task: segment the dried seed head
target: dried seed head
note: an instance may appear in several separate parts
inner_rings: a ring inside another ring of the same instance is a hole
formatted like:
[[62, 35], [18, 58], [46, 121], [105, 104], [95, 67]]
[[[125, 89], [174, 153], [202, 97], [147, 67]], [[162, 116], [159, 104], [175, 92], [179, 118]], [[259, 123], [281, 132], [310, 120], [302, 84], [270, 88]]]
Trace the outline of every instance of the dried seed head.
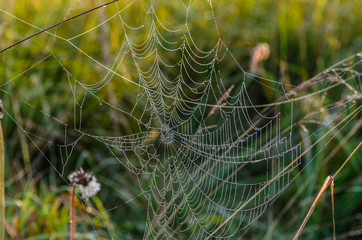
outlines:
[[96, 178], [92, 173], [86, 172], [81, 168], [79, 168], [79, 169], [69, 175], [68, 178], [72, 183], [76, 183], [82, 194], [82, 197], [87, 199], [95, 195], [100, 189], [100, 184], [98, 183]]
[[260, 43], [253, 49], [252, 54], [252, 58], [250, 66], [250, 70], [253, 71], [257, 70], [258, 69], [261, 62], [269, 58], [270, 54], [270, 47], [268, 43]]

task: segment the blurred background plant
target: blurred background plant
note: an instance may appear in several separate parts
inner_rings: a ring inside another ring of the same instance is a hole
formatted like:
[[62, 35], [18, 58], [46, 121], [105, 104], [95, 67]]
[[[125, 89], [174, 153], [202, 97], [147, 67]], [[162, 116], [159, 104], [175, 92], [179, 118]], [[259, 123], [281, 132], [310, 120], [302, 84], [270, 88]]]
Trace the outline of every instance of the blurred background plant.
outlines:
[[[212, 1], [220, 36], [243, 68], [256, 74], [288, 84], [299, 85], [335, 63], [360, 51], [362, 44], [362, 2], [358, 0], [343, 1], [303, 0], [288, 1], [244, 0]], [[24, 131], [14, 124], [6, 115], [3, 120], [6, 149], [6, 226], [8, 237], [16, 239], [66, 239], [69, 233], [69, 188], [29, 140]], [[78, 201], [79, 214], [77, 223], [78, 237], [85, 239], [113, 237], [117, 239], [139, 239], [143, 236], [147, 210], [147, 200], [140, 196], [139, 187], [135, 182], [135, 177], [120, 164], [115, 163], [105, 152], [105, 148], [82, 141], [74, 150], [73, 157], [64, 170], [67, 174], [81, 166], [85, 169], [92, 169], [102, 185], [102, 191], [91, 201], [99, 213], [113, 206], [118, 207], [100, 216]], [[358, 117], [328, 145], [322, 140], [306, 158], [314, 160], [279, 198], [260, 220], [256, 222], [245, 237], [252, 239], [291, 239], [327, 175], [333, 173], [360, 141], [362, 120]], [[42, 132], [50, 142], [61, 143], [64, 129], [48, 121], [42, 114], [26, 105], [23, 101], [31, 101], [32, 105], [47, 112], [65, 122], [69, 122], [74, 116], [72, 99], [66, 97], [70, 87], [60, 81], [64, 74], [55, 63], [46, 58], [36, 69], [29, 70], [25, 77], [6, 89], [11, 95], [0, 92], [5, 107], [26, 132]], [[13, 17], [9, 13], [42, 29], [66, 18], [101, 4], [106, 1], [31, 0], [0, 1], [0, 50], [38, 30]], [[53, 38], [48, 34], [42, 34], [1, 55], [0, 80], [4, 82], [17, 76], [53, 51], [66, 58], [76, 71], [74, 75], [86, 81], [101, 75], [101, 70], [95, 67], [75, 52], [70, 59], [71, 50], [56, 42], [51, 50]], [[336, 180], [335, 195], [336, 215], [338, 239], [352, 239], [362, 235], [362, 215], [361, 211], [362, 195], [361, 152], [360, 150]], [[95, 52], [104, 63], [120, 48], [122, 41], [120, 27], [110, 22], [89, 37], [77, 39], [75, 44], [85, 50]], [[323, 197], [302, 235], [302, 239], [330, 239], [332, 231], [330, 197]], [[116, 13], [117, 9], [110, 6], [63, 25], [56, 30], [58, 35], [70, 37], [93, 27]], [[208, 48], [215, 37], [215, 28], [207, 28], [213, 14], [205, 10], [202, 15], [197, 11], [190, 11], [189, 18], [193, 21], [203, 20], [192, 30], [194, 40], [201, 49]], [[95, 108], [83, 108], [83, 118], [97, 118], [99, 128], [109, 129], [113, 132], [125, 132], [138, 126], [130, 126], [126, 118], [105, 118], [95, 116]], [[161, 0], [156, 2], [163, 5], [158, 16], [166, 26], [176, 26], [184, 23], [184, 9], [176, 8], [174, 1]], [[131, 86], [121, 87], [111, 83], [101, 92], [111, 103], [118, 101], [121, 106], [129, 104], [128, 99], [134, 99], [136, 92]], [[61, 163], [57, 162], [59, 151], [41, 139], [33, 138], [52, 164], [61, 169]], [[238, 83], [240, 74], [234, 61], [223, 66], [226, 79], [230, 84]], [[145, 11], [147, 4], [137, 0], [134, 14], [128, 15], [126, 21], [141, 25], [144, 19], [139, 17], [139, 11]], [[311, 112], [311, 105], [322, 100], [318, 96], [309, 98], [310, 103], [296, 108], [296, 115], [303, 116]], [[277, 98], [276, 94], [264, 87], [264, 90], [252, 92], [254, 98], [266, 98], [272, 103]], [[337, 92], [335, 96], [327, 96], [324, 101], [334, 103], [339, 96]], [[195, 9], [202, 8], [208, 1], [199, 1], [193, 5]], [[326, 112], [320, 120], [331, 119], [335, 116]], [[309, 133], [301, 128], [300, 138], [307, 137]], [[70, 132], [69, 139], [77, 139], [76, 133]], [[322, 154], [312, 155], [323, 148]], [[356, 99], [359, 106], [362, 100]]]

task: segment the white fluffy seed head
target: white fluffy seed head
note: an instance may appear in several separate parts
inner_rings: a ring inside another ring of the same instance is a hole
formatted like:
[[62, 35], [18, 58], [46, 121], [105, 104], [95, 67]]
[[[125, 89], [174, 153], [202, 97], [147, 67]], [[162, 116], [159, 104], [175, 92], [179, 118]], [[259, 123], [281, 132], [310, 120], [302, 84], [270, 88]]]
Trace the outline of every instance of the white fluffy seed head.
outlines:
[[94, 176], [93, 176], [90, 182], [86, 185], [79, 185], [79, 189], [82, 194], [82, 197], [87, 199], [95, 195], [100, 189], [100, 182], [99, 184]]
[[96, 177], [91, 173], [86, 172], [81, 168], [79, 168], [79, 169], [71, 173], [68, 177], [68, 178], [72, 183], [76, 183], [77, 186], [82, 194], [82, 197], [87, 199], [95, 195], [100, 189], [100, 185], [97, 181]]

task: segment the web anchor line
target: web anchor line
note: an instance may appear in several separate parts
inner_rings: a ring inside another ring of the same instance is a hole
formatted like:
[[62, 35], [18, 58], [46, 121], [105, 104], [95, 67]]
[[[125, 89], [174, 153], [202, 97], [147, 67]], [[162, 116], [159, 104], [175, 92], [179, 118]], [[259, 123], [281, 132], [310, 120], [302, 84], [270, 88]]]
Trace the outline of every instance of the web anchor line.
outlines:
[[27, 37], [1, 50], [0, 49], [0, 54], [22, 43], [44, 32], [46, 32], [50, 30], [67, 22], [84, 15], [89, 13], [93, 11], [111, 4], [116, 2], [120, 0], [113, 0], [113, 1], [103, 4], [91, 9], [76, 15], [57, 23], [46, 28]]

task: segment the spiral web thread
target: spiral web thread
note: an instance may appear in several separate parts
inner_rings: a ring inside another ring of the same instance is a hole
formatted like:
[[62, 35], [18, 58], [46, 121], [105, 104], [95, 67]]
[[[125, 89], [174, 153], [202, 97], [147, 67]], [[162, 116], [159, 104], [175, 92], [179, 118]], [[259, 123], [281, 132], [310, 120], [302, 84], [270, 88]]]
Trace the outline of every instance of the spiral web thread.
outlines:
[[[105, 146], [114, 158], [137, 177], [141, 193], [149, 202], [144, 239], [179, 239], [181, 235], [193, 239], [215, 238], [220, 239], [240, 238], [265, 211], [270, 204], [288, 187], [291, 182], [308, 163], [302, 163], [302, 142], [293, 136], [293, 106], [295, 102], [317, 94], [321, 95], [331, 89], [343, 85], [353, 86], [355, 94], [359, 94], [361, 85], [360, 74], [353, 69], [360, 64], [360, 55], [353, 56], [353, 63], [349, 60], [324, 72], [320, 78], [307, 84], [312, 85], [327, 81], [327, 87], [310, 95], [294, 97], [297, 91], [307, 86], [293, 86], [256, 76], [243, 70], [219, 35], [211, 1], [207, 3], [217, 36], [215, 43], [208, 50], [200, 49], [194, 41], [188, 22], [188, 15], [192, 8], [197, 8], [197, 4], [180, 2], [185, 11], [186, 21], [175, 29], [168, 28], [159, 19], [156, 8], [152, 0], [144, 17], [144, 25], [133, 27], [123, 19], [134, 2], [122, 7], [117, 3], [110, 7], [118, 8], [115, 15], [105, 19], [95, 27], [68, 38], [49, 32], [54, 38], [53, 46], [62, 43], [69, 49], [69, 56], [53, 47], [48, 55], [17, 76], [6, 80], [0, 87], [4, 94], [12, 95], [10, 86], [21, 80], [30, 72], [40, 67], [43, 62], [52, 61], [58, 64], [65, 77], [61, 82], [74, 101], [74, 114], [72, 125], [53, 116], [45, 110], [40, 110], [44, 115], [64, 130], [64, 143], [59, 144], [59, 160], [62, 164], [62, 169], [58, 169], [39, 146], [39, 141], [55, 144], [51, 137], [28, 131], [6, 111], [8, 115], [19, 127], [59, 174], [67, 182], [65, 168], [68, 162], [72, 160], [72, 153], [82, 139], [92, 139]], [[112, 22], [119, 25], [123, 40], [113, 60], [102, 61], [76, 44], [77, 40], [102, 29]], [[121, 116], [137, 127], [129, 130], [120, 135], [103, 135], [96, 129], [88, 126], [96, 126], [96, 119], [83, 119], [83, 110], [94, 105], [94, 115], [105, 113]], [[73, 73], [70, 55], [75, 52], [82, 55], [105, 74], [94, 82], [90, 83]], [[114, 84], [120, 88], [125, 86], [137, 91], [137, 95], [122, 105], [106, 98], [103, 93], [109, 84]], [[248, 90], [254, 86], [277, 92], [280, 98], [272, 103], [261, 103]], [[238, 82], [226, 86], [222, 74], [224, 63], [234, 62], [239, 68]], [[78, 133], [79, 138], [71, 143], [67, 141], [69, 131]], [[281, 127], [281, 118], [290, 119], [290, 126]], [[291, 109], [286, 117], [282, 115], [281, 108]], [[31, 108], [36, 108], [29, 102], [20, 100]], [[7, 11], [1, 10], [3, 14], [10, 15]], [[351, 102], [352, 97], [344, 102]], [[286, 88], [293, 89], [287, 93]], [[323, 125], [328, 126], [332, 120]], [[260, 173], [265, 173], [262, 179]]]

